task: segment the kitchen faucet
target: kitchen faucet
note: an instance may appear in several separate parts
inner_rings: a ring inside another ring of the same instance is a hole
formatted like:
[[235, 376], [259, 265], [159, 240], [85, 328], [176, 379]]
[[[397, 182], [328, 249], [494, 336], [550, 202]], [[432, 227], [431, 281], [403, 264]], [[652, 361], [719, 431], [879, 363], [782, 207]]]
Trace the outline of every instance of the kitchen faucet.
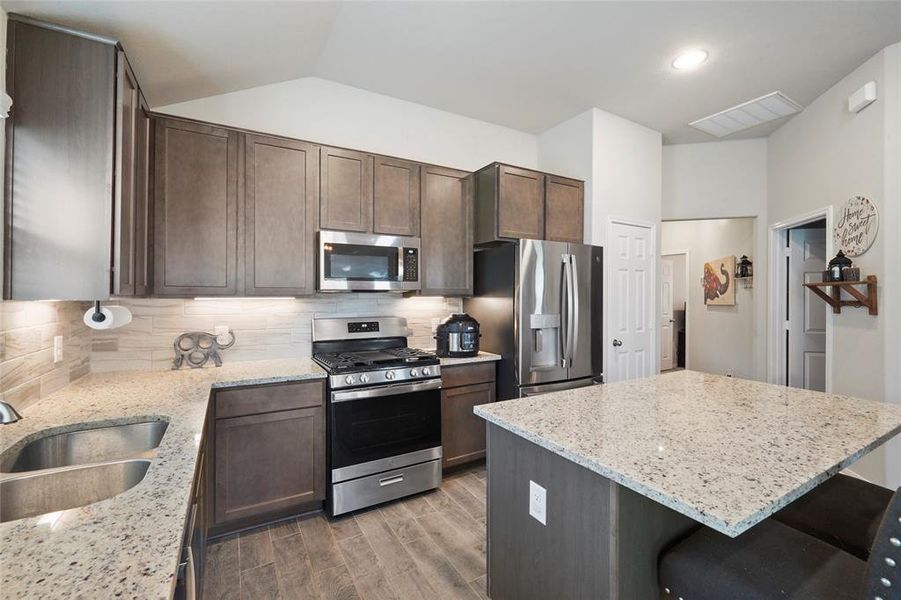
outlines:
[[7, 424], [16, 422], [22, 418], [20, 414], [15, 409], [13, 406], [3, 401], [0, 401], [0, 423]]

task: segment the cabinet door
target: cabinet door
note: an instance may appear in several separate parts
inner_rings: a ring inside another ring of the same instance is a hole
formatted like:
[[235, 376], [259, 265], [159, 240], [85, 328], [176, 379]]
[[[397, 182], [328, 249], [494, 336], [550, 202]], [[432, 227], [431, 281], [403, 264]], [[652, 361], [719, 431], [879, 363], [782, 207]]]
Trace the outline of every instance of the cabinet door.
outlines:
[[486, 446], [485, 421], [473, 413], [473, 406], [494, 402], [495, 398], [495, 383], [490, 383], [479, 384], [442, 390], [442, 436], [443, 456], [442, 463], [445, 468], [451, 467], [484, 458]]
[[237, 172], [238, 134], [227, 129], [171, 119], [159, 119], [155, 126], [154, 197], [156, 225], [154, 239], [155, 263], [154, 277], [156, 294], [162, 296], [197, 296], [234, 295], [236, 291], [237, 223]]
[[101, 300], [109, 297], [111, 285], [115, 148], [116, 47], [108, 44], [22, 22], [10, 15], [8, 26], [7, 91], [15, 100], [6, 126], [4, 298], [20, 300], [62, 299], [78, 300]]
[[136, 186], [138, 173], [137, 169], [138, 115], [140, 108], [140, 94], [136, 80], [125, 56], [124, 52], [120, 50], [117, 54], [116, 140], [115, 188], [114, 193], [113, 287], [111, 292], [115, 295], [126, 296], [135, 294], [135, 268], [136, 246], [135, 232], [136, 222]]
[[469, 173], [436, 167], [421, 166], [421, 265], [420, 269], [421, 293], [425, 295], [472, 295], [472, 264], [473, 254], [472, 231], [472, 181]]
[[245, 254], [244, 294], [249, 295], [301, 295], [314, 293], [315, 225], [319, 191], [319, 158], [318, 147], [308, 143], [247, 134], [245, 138], [245, 224], [244, 228]]
[[371, 231], [372, 219], [373, 177], [373, 156], [354, 151], [322, 147], [321, 155], [320, 228], [362, 232]]
[[374, 160], [373, 227], [373, 233], [403, 236], [418, 236], [420, 228], [420, 168], [419, 164], [384, 157], [376, 156]]
[[318, 407], [217, 420], [215, 426], [215, 523], [257, 516], [324, 499], [325, 495], [325, 455], [324, 408]]
[[545, 239], [550, 240], [583, 244], [583, 224], [584, 182], [548, 175], [546, 179], [545, 208]]
[[544, 176], [536, 172], [500, 164], [499, 168], [498, 205], [498, 236], [504, 238], [544, 239]]
[[135, 258], [134, 265], [135, 295], [142, 296], [151, 294], [153, 287], [153, 204], [151, 194], [151, 154], [152, 123], [148, 114], [149, 110], [142, 97], [137, 115], [136, 140], [135, 223]]

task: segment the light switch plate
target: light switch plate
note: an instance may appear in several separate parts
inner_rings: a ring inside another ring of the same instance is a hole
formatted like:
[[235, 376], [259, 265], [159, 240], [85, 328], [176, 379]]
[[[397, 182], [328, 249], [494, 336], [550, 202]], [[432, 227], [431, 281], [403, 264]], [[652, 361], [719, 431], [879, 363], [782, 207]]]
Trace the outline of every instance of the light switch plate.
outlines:
[[529, 481], [529, 515], [544, 525], [546, 525], [546, 489], [533, 481]]
[[58, 363], [63, 360], [64, 350], [64, 339], [62, 335], [54, 336], [53, 343], [53, 362]]

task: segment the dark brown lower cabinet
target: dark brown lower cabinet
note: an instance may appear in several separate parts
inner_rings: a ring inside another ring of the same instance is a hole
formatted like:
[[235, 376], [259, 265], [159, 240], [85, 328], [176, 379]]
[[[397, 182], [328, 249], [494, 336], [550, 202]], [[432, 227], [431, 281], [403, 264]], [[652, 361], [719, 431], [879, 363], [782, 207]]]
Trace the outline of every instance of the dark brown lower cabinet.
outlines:
[[[213, 447], [213, 508], [214, 534], [295, 513], [315, 509], [325, 497], [325, 432], [324, 383], [319, 381], [294, 384], [249, 387], [217, 393], [216, 402], [217, 417], [214, 422]], [[242, 398], [246, 398], [246, 414], [241, 414]], [[272, 402], [261, 402], [261, 396], [271, 395]], [[220, 413], [230, 416], [220, 419]]]
[[485, 457], [486, 443], [485, 421], [473, 413], [473, 407], [495, 401], [495, 363], [491, 362], [442, 368], [442, 435], [443, 457], [442, 464], [445, 469], [469, 463]]

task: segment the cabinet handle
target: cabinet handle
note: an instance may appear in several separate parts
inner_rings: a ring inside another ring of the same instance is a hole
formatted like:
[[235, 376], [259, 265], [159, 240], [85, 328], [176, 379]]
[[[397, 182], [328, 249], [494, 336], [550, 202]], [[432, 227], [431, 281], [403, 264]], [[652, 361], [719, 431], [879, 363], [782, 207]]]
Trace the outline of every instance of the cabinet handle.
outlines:
[[397, 476], [388, 478], [384, 478], [379, 480], [379, 485], [382, 487], [400, 483], [404, 481], [404, 477], [402, 474]]

